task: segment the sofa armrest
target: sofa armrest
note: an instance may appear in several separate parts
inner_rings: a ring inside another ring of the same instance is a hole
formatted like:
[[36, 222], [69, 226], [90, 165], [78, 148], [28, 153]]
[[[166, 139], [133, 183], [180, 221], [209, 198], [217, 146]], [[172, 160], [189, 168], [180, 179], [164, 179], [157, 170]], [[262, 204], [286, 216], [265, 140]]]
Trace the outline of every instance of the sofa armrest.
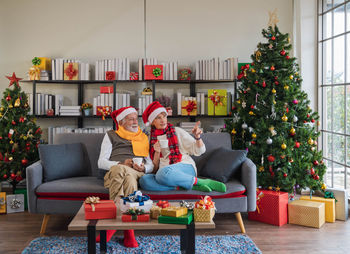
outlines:
[[37, 187], [43, 183], [43, 170], [42, 165], [40, 160], [39, 160], [26, 168], [26, 173], [27, 193], [28, 205], [28, 209], [30, 213], [36, 213], [37, 209], [37, 197], [35, 192]]
[[241, 178], [242, 184], [246, 187], [247, 201], [247, 205], [248, 211], [255, 211], [256, 209], [256, 166], [248, 157], [245, 162], [242, 164], [241, 171]]

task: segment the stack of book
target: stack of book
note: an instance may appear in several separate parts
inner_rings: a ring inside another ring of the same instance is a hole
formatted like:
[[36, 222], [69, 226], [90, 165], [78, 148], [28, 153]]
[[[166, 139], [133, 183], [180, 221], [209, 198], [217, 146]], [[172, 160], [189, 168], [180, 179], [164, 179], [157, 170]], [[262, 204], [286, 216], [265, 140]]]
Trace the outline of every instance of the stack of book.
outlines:
[[51, 73], [46, 70], [41, 70], [40, 75], [40, 80], [45, 81], [50, 80]]
[[206, 60], [198, 60], [196, 63], [196, 80], [232, 80], [236, 78], [238, 74], [238, 58], [231, 57], [226, 60], [222, 61], [217, 57], [212, 59]]
[[52, 59], [52, 65], [51, 63], [52, 69], [52, 80], [64, 80], [64, 63], [78, 63], [78, 80], [90, 80], [90, 65], [89, 63], [85, 63], [79, 60], [74, 59], [67, 59], [59, 58], [57, 59]]
[[151, 95], [140, 95], [138, 98], [138, 115], [141, 116], [143, 112], [144, 112], [148, 105], [152, 103], [153, 101], [153, 96]]
[[81, 107], [79, 106], [60, 106], [59, 110], [59, 114], [62, 116], [80, 116], [81, 114]]
[[106, 74], [105, 76], [106, 71], [115, 71], [116, 75], [116, 80], [129, 80], [130, 70], [130, 62], [129, 58], [117, 58], [113, 59], [107, 59], [99, 60], [95, 62], [95, 80], [106, 80]]

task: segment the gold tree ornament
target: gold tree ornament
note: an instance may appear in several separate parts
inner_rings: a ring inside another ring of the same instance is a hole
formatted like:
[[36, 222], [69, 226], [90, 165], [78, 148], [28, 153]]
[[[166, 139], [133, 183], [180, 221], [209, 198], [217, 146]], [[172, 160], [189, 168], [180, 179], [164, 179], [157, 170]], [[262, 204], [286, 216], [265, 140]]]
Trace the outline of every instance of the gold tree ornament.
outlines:
[[269, 19], [268, 26], [275, 27], [276, 25], [279, 21], [277, 17], [277, 10], [276, 8], [273, 12], [269, 11]]
[[256, 62], [257, 61], [259, 61], [261, 56], [261, 53], [258, 49], [255, 53]]

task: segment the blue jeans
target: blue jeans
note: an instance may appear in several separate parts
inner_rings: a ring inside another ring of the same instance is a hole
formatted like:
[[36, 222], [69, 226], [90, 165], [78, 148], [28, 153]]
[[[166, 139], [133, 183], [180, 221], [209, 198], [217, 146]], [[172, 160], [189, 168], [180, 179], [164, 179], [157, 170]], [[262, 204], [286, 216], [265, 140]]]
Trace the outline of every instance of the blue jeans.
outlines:
[[178, 186], [188, 190], [192, 188], [194, 181], [195, 174], [195, 170], [191, 164], [180, 163], [176, 163], [162, 168], [158, 170], [156, 174], [146, 174], [141, 177], [139, 181], [141, 188], [145, 190], [152, 191], [164, 191], [175, 190]]

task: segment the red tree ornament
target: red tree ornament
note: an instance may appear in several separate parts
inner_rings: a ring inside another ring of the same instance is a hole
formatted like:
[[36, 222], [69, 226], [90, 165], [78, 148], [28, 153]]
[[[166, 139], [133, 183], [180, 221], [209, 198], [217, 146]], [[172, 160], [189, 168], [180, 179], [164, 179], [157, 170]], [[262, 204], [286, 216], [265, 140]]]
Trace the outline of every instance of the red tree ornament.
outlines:
[[284, 56], [286, 53], [285, 49], [284, 51], [283, 49], [281, 52], [280, 50], [280, 55]]
[[290, 56], [288, 55], [286, 55], [286, 59], [289, 60], [290, 58]]
[[285, 173], [282, 175], [286, 178], [288, 176], [287, 173]]
[[3, 177], [5, 179], [7, 179], [7, 174], [4, 174]]
[[21, 163], [23, 164], [21, 165], [25, 165], [24, 166], [28, 164], [28, 161], [25, 157], [24, 159], [22, 159]]
[[24, 123], [25, 119], [25, 118], [21, 116], [19, 119], [20, 124], [21, 123]]
[[274, 71], [276, 69], [274, 68], [276, 67], [272, 66], [271, 65], [270, 70]]
[[318, 161], [316, 160], [312, 163], [316, 166], [319, 165]]
[[275, 157], [273, 155], [269, 155], [267, 158], [269, 162], [274, 162], [275, 161]]
[[272, 40], [274, 41], [276, 38], [275, 36], [272, 36], [271, 39]]
[[296, 145], [293, 147], [298, 148], [300, 147], [300, 142], [296, 141], [295, 144]]
[[10, 95], [9, 94], [6, 98], [6, 101], [10, 101], [12, 99]]
[[16, 123], [13, 119], [11, 123], [12, 125], [16, 125]]
[[253, 83], [258, 84], [259, 82], [257, 80]]

